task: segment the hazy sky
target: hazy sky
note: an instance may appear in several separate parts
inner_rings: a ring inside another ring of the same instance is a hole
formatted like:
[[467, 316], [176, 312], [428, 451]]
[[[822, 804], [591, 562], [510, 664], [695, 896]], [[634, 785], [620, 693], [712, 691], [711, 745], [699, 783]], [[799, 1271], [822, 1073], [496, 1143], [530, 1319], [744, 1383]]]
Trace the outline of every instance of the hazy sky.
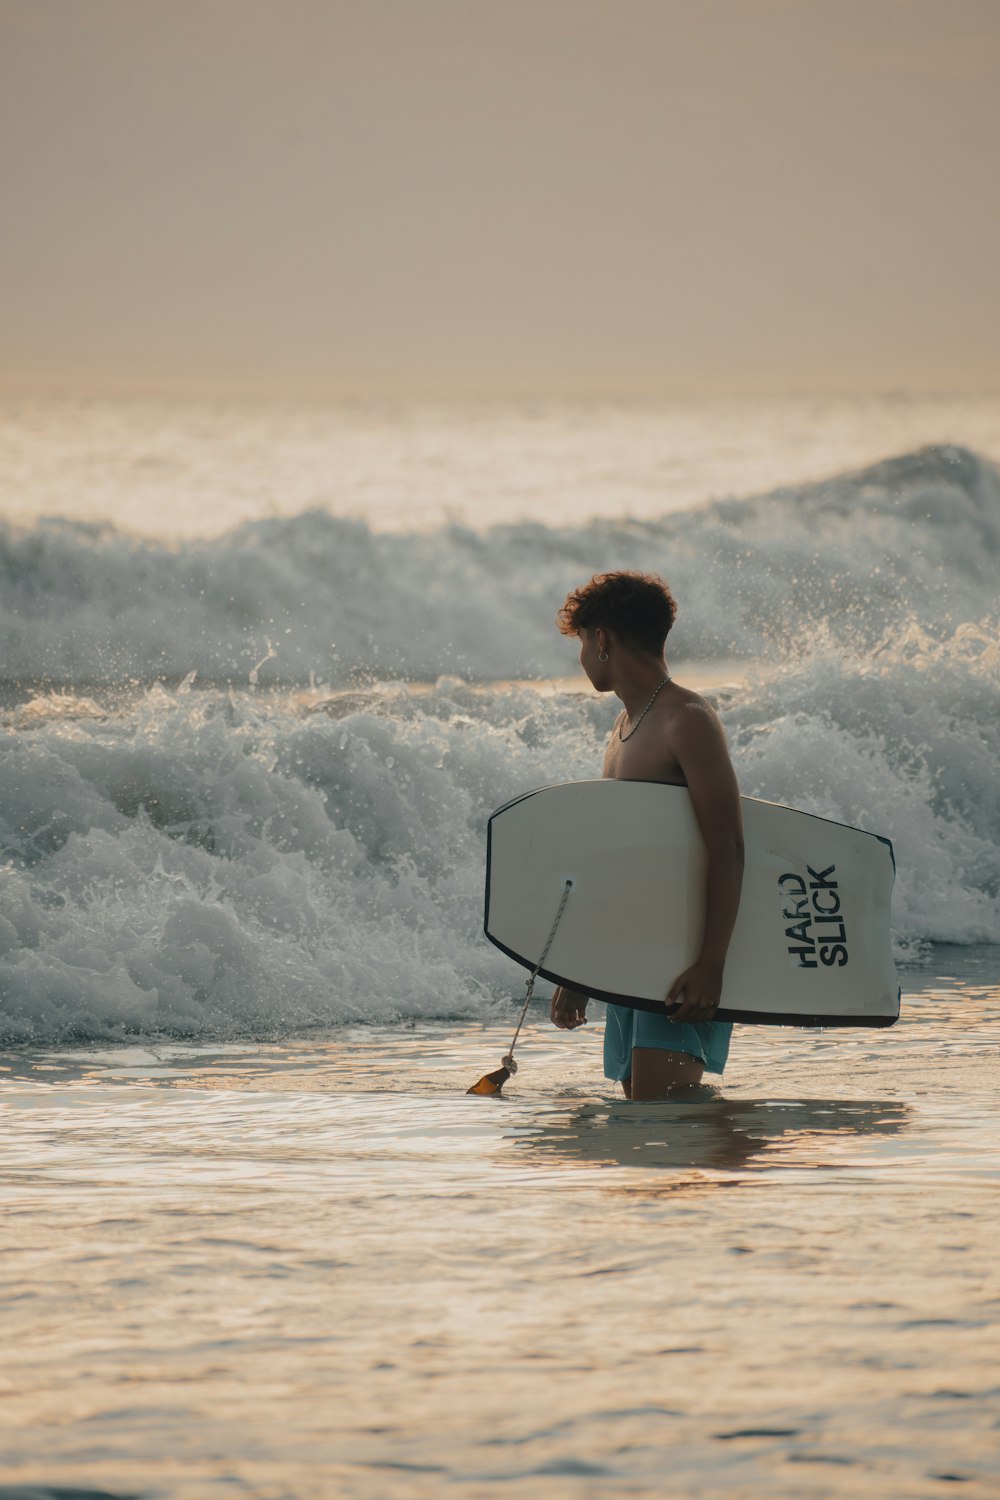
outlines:
[[333, 394], [651, 394], [1000, 389], [1000, 0], [0, 0], [0, 383], [8, 388], [184, 389]]

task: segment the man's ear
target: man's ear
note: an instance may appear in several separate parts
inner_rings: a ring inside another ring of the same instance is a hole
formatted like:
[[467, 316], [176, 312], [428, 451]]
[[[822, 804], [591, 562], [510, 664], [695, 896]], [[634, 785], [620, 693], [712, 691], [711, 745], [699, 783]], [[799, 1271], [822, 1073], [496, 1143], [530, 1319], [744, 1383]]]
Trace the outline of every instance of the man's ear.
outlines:
[[607, 631], [602, 627], [597, 627], [594, 632], [595, 642], [598, 653], [602, 654], [608, 651], [609, 640]]

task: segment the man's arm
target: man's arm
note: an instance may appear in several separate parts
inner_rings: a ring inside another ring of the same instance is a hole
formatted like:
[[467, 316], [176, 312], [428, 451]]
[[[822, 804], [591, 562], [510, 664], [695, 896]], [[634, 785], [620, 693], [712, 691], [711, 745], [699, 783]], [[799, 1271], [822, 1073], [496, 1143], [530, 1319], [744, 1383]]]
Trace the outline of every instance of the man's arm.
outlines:
[[707, 853], [704, 930], [699, 955], [693, 964], [674, 979], [666, 996], [668, 1005], [678, 1004], [670, 1018], [695, 1024], [712, 1019], [719, 1004], [725, 960], [739, 905], [744, 861], [744, 850], [739, 789], [721, 724], [709, 706], [695, 703], [685, 708], [675, 721], [670, 745], [687, 781], [693, 808]]

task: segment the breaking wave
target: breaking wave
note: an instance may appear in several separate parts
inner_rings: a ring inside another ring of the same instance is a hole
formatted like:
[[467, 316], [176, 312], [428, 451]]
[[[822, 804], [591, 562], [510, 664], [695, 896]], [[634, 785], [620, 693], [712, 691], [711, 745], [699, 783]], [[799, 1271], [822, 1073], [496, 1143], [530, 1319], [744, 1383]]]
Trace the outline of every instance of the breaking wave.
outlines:
[[[746, 654], [740, 683], [717, 694], [743, 791], [891, 835], [898, 861], [893, 917], [898, 954], [913, 957], [927, 942], [1000, 942], [1000, 660], [994, 611], [1000, 503], [996, 469], [962, 450], [933, 449], [810, 489], [705, 508], [659, 522], [550, 532], [541, 526], [401, 539], [316, 515], [244, 528], [221, 544], [193, 543], [176, 552], [55, 524], [6, 540], [4, 626], [9, 676], [35, 680], [34, 695], [13, 695], [0, 744], [0, 1042], [35, 1045], [151, 1034], [205, 1038], [273, 1036], [357, 1020], [489, 1015], [521, 989], [522, 975], [481, 936], [485, 820], [493, 808], [529, 786], [596, 775], [615, 705], [588, 694], [440, 677], [434, 686], [357, 680], [358, 672], [432, 675], [444, 660], [477, 678], [566, 672], [572, 659], [550, 623], [563, 591], [599, 566], [660, 567], [679, 593], [688, 654]], [[277, 653], [251, 687], [246, 680], [269, 638]], [[312, 673], [334, 683], [326, 692], [294, 689]], [[336, 672], [322, 655], [338, 639]], [[268, 668], [286, 682], [266, 687]]]
[[1000, 471], [989, 461], [959, 447], [938, 446], [909, 454], [824, 483], [708, 505], [653, 521], [594, 522], [574, 530], [522, 523], [479, 531], [454, 526], [427, 534], [383, 534], [322, 512], [249, 524], [217, 541], [190, 541], [172, 548], [100, 526], [48, 521], [24, 531], [0, 524], [0, 669], [6, 680], [78, 685], [180, 680], [194, 671], [203, 682], [245, 681], [256, 667], [260, 683], [348, 682], [360, 674], [434, 680], [443, 672], [480, 680], [565, 674], [572, 659], [552, 623], [564, 594], [595, 571], [625, 566], [658, 571], [668, 578], [682, 606], [671, 644], [680, 657], [781, 656], [810, 644], [819, 626], [832, 621], [842, 641], [857, 648], [876, 643], [891, 625], [912, 613], [944, 630], [994, 609], [1000, 538]]
[[[491, 809], [527, 787], [594, 775], [614, 712], [610, 702], [568, 692], [545, 696], [530, 687], [478, 688], [447, 678], [425, 693], [399, 686], [344, 693], [312, 711], [292, 696], [153, 687], [125, 712], [102, 713], [97, 704], [56, 696], [34, 700], [7, 739], [0, 762], [0, 1038], [8, 1042], [105, 1039], [141, 1032], [197, 1037], [267, 1036], [357, 1020], [486, 1014], [521, 987], [523, 976], [482, 938], [484, 826]], [[912, 955], [926, 941], [1000, 942], [1000, 824], [994, 778], [1000, 746], [1000, 685], [994, 632], [966, 627], [936, 642], [913, 628], [867, 661], [827, 652], [728, 690], [719, 701], [744, 791], [892, 835], [899, 864], [893, 914], [898, 952]]]

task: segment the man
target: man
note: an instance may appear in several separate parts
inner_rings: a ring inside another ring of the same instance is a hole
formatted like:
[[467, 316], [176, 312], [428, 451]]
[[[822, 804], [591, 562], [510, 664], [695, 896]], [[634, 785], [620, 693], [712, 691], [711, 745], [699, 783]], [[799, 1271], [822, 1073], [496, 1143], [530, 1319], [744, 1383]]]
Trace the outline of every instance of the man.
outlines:
[[[603, 776], [687, 786], [707, 853], [705, 921], [700, 951], [694, 963], [674, 978], [664, 975], [665, 999], [673, 1013], [660, 1015], [610, 1003], [607, 1008], [604, 1063], [606, 1076], [621, 1081], [627, 1097], [636, 1100], [662, 1099], [672, 1087], [699, 1083], [705, 1071], [722, 1074], [728, 1053], [731, 1025], [711, 1020], [719, 1004], [726, 953], [738, 910], [743, 868], [743, 841], [739, 791], [721, 723], [707, 700], [669, 677], [664, 644], [676, 614], [676, 604], [665, 582], [653, 575], [619, 572], [599, 575], [566, 599], [557, 618], [562, 633], [580, 637], [580, 663], [597, 692], [613, 691], [625, 706], [615, 722], [604, 761]], [[574, 1029], [586, 1023], [587, 996], [561, 986], [552, 997], [551, 1016], [558, 1029]]]

